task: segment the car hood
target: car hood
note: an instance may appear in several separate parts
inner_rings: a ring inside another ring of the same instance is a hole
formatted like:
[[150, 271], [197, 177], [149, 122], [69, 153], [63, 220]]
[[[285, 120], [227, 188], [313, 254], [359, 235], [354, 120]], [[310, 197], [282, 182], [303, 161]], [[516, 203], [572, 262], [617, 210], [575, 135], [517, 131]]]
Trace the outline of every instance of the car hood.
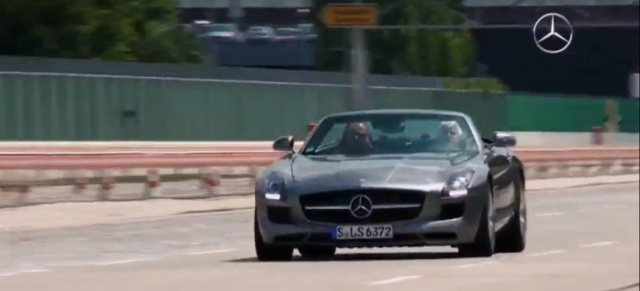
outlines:
[[299, 156], [292, 161], [291, 170], [296, 190], [304, 192], [317, 192], [348, 188], [396, 186], [400, 187], [405, 186], [411, 187], [422, 186], [441, 186], [449, 176], [453, 167], [450, 159], [445, 157], [424, 159], [420, 158], [335, 158], [310, 158]]

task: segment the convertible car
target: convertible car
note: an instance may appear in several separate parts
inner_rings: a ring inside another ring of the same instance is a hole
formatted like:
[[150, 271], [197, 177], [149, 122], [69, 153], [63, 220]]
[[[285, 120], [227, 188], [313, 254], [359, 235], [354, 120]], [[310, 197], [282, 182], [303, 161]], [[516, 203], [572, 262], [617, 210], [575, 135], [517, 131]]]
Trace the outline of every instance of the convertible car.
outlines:
[[516, 139], [508, 133], [494, 132], [492, 139], [482, 138], [470, 117], [460, 112], [428, 110], [371, 110], [340, 113], [325, 117], [312, 129], [301, 148], [295, 151], [293, 135], [280, 137], [273, 144], [274, 150], [286, 152], [284, 156], [273, 164], [255, 181], [254, 240], [257, 257], [259, 261], [275, 261], [290, 260], [296, 248], [303, 258], [318, 259], [334, 256], [337, 248], [355, 248], [449, 246], [455, 247], [462, 256], [491, 256], [497, 252], [521, 252], [525, 249], [527, 221], [525, 198], [525, 179], [522, 162], [508, 148], [516, 145]]

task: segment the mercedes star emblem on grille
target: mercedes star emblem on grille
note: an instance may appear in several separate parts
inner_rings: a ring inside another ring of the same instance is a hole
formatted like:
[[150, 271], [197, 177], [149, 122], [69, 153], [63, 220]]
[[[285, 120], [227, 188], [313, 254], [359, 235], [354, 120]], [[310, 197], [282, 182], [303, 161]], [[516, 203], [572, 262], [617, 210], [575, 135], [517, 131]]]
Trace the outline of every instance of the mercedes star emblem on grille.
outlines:
[[349, 207], [351, 214], [355, 217], [361, 219], [367, 218], [371, 215], [373, 208], [372, 202], [370, 198], [365, 195], [356, 195], [351, 201]]

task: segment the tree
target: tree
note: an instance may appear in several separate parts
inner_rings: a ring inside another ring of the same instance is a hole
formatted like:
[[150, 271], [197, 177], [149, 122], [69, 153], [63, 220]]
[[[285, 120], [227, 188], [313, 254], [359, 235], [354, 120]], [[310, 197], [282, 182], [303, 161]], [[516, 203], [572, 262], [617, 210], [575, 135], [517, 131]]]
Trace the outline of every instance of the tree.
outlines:
[[[475, 44], [471, 33], [467, 30], [450, 30], [408, 29], [406, 30], [377, 30], [367, 31], [369, 55], [372, 64], [371, 71], [375, 73], [451, 77], [467, 77], [472, 75], [476, 54]], [[414, 0], [408, 1], [380, 18], [381, 24], [392, 25], [427, 24], [460, 24], [464, 22], [464, 13], [462, 0]], [[321, 24], [319, 56], [318, 57], [325, 70], [340, 70], [344, 63], [344, 55], [337, 56], [335, 52], [337, 47], [344, 47], [348, 56], [348, 44], [346, 30], [324, 28]], [[377, 3], [381, 10], [399, 0], [377, 0], [372, 2]], [[317, 1], [320, 9], [331, 1]]]
[[195, 37], [182, 28], [178, 20], [177, 2], [170, 0], [130, 0], [126, 1], [114, 0], [53, 0], [41, 1], [3, 0], [0, 8], [0, 47], [0, 54], [10, 55], [113, 60], [127, 61], [180, 63], [185, 62], [199, 62], [203, 60], [200, 47]]

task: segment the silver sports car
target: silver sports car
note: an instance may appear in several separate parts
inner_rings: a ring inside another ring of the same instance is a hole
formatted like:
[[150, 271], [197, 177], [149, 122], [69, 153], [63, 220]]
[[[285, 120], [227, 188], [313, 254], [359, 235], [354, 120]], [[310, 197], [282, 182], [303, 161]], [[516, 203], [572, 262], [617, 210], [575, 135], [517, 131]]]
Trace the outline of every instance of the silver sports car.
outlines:
[[312, 130], [301, 148], [296, 153], [292, 136], [279, 137], [272, 146], [275, 150], [288, 152], [283, 158], [277, 161], [258, 178], [255, 185], [255, 211], [254, 226], [255, 250], [260, 261], [291, 260], [295, 248], [304, 257], [313, 259], [330, 257], [335, 254], [336, 248], [363, 248], [407, 246], [454, 246], [462, 256], [491, 256], [496, 252], [523, 252], [526, 244], [526, 228], [525, 179], [522, 162], [507, 148], [516, 144], [515, 137], [506, 133], [495, 132], [491, 140], [482, 138], [470, 117], [458, 112], [427, 110], [370, 110], [336, 114], [325, 117]]

